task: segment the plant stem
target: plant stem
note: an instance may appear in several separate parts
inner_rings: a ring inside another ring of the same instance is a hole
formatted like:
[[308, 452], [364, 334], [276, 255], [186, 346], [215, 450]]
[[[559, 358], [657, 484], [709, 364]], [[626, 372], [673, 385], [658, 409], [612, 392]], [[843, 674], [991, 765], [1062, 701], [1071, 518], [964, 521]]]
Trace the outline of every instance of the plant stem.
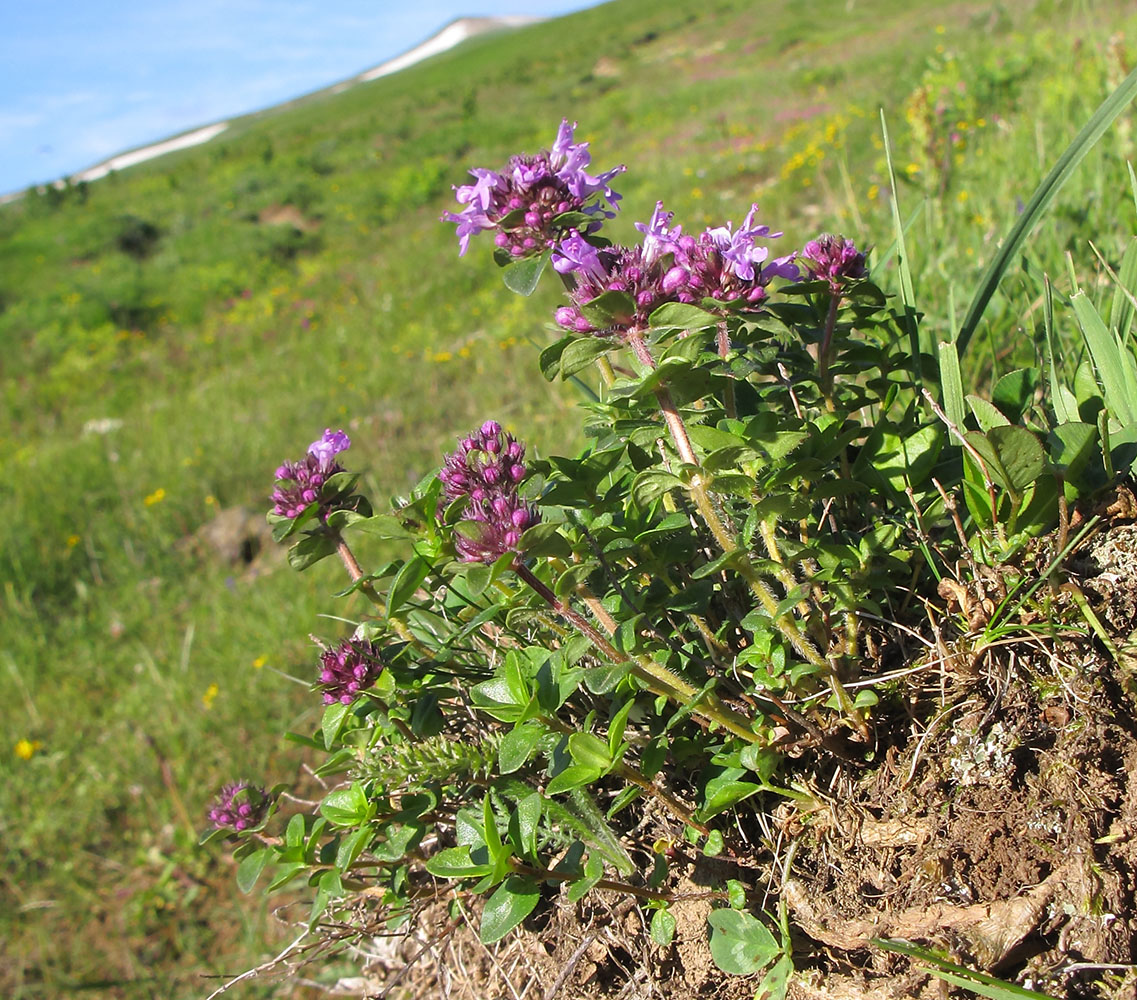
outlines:
[[[533, 590], [558, 614], [564, 618], [593, 644], [595, 648], [614, 664], [629, 663], [632, 673], [654, 693], [666, 697], [681, 706], [688, 706], [698, 693], [697, 689], [671, 671], [645, 656], [630, 657], [620, 652], [587, 619], [561, 600], [518, 559], [514, 562], [513, 569], [517, 576]], [[724, 728], [748, 742], [758, 742], [759, 738], [752, 730], [748, 719], [721, 703], [712, 693], [690, 708], [693, 713]]]
[[[728, 418], [733, 419], [737, 418], [735, 389], [733, 377], [728, 377], [724, 391], [724, 412]], [[720, 359], [725, 360], [729, 354], [730, 344], [727, 322], [723, 321], [718, 324], [717, 333], [717, 347]]]
[[[621, 892], [643, 899], [668, 902], [672, 899], [671, 894], [657, 891], [613, 880], [601, 879], [594, 884], [597, 888]], [[576, 874], [535, 868], [512, 860], [511, 867], [515, 873], [544, 881], [580, 881], [584, 876]]]
[[[353, 583], [362, 580], [364, 575], [352, 551], [342, 536], [337, 532], [334, 537], [338, 553]], [[402, 622], [387, 615], [385, 619], [395, 633], [404, 641], [425, 652], [429, 652]], [[358, 588], [378, 610], [385, 611], [383, 600], [370, 582], [364, 582]]]
[[[828, 662], [801, 631], [796, 622], [787, 615], [778, 613], [778, 601], [754, 568], [747, 554], [739, 550], [736, 566], [763, 607], [799, 654], [813, 665], [828, 670]], [[723, 553], [735, 552], [739, 547], [729, 533], [714, 507], [700, 473], [696, 472], [691, 478], [688, 489], [696, 506]], [[700, 464], [691, 445], [685, 426], [666, 385], [660, 384], [655, 389], [655, 394], [677, 450], [683, 462], [698, 468]], [[651, 370], [657, 366], [641, 333], [632, 329], [626, 336], [639, 361]], [[787, 573], [788, 578], [782, 578], [783, 585], [790, 589], [796, 586], [796, 581]], [[780, 555], [775, 546], [769, 555], [776, 562], [780, 562]], [[771, 543], [764, 537], [768, 547]]]

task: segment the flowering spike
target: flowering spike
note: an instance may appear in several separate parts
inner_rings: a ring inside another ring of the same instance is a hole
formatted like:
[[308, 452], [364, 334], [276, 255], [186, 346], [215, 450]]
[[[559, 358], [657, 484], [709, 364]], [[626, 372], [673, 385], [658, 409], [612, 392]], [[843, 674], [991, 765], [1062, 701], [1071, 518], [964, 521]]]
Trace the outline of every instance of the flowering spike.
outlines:
[[444, 507], [463, 499], [467, 501], [464, 514], [468, 527], [455, 533], [455, 548], [460, 561], [491, 563], [506, 552], [518, 550], [522, 533], [540, 521], [538, 511], [518, 497], [518, 486], [527, 473], [524, 463], [524, 446], [501, 428], [499, 422], [488, 420], [478, 431], [460, 440], [458, 448], [447, 456], [439, 473], [442, 489], [442, 502]]
[[[278, 482], [272, 496], [273, 505], [272, 512], [281, 517], [294, 518], [300, 516], [310, 504], [316, 502], [325, 483], [332, 476], [345, 470], [335, 459], [336, 455], [350, 447], [350, 440], [344, 431], [327, 429], [321, 437], [309, 446], [306, 456], [298, 462], [285, 462], [276, 469], [275, 476]], [[335, 505], [329, 504], [321, 508], [320, 515], [325, 518]]]
[[378, 647], [369, 640], [348, 640], [341, 642], [337, 647], [325, 649], [320, 658], [321, 666], [318, 683], [322, 689], [324, 703], [328, 705], [336, 703], [351, 704], [360, 692], [372, 686], [384, 667]]
[[272, 799], [263, 788], [244, 781], [225, 784], [207, 812], [207, 818], [217, 829], [229, 829], [239, 832], [259, 826], [267, 812]]
[[[672, 213], [665, 211], [659, 201], [649, 222], [635, 225], [644, 235], [642, 246], [593, 249], [577, 234], [563, 241], [552, 261], [559, 273], [574, 275], [575, 286], [570, 292], [571, 305], [556, 310], [555, 321], [569, 331], [601, 335], [622, 334], [633, 328], [645, 328], [652, 311], [667, 302], [698, 303], [708, 299], [748, 306], [752, 311], [761, 307], [767, 296], [766, 287], [775, 276], [797, 280], [799, 273], [793, 254], [768, 261], [769, 248], [756, 245], [756, 239], [771, 239], [783, 235], [753, 222], [757, 206], [753, 206], [736, 232], [730, 224], [705, 231], [697, 237], [683, 234], [681, 226], [671, 227]], [[603, 330], [594, 325], [582, 308], [604, 292], [613, 290], [627, 291], [636, 305], [635, 314]]]
[[567, 119], [562, 121], [552, 148], [532, 156], [515, 155], [501, 172], [480, 168], [470, 169], [476, 183], [455, 188], [456, 201], [462, 208], [457, 212], [445, 211], [441, 220], [456, 223], [461, 255], [465, 255], [471, 237], [481, 231], [496, 230], [495, 244], [514, 258], [537, 255], [554, 246], [564, 231], [554, 221], [566, 212], [582, 213], [594, 219], [585, 226], [587, 232], [598, 230], [602, 219], [613, 217], [620, 198], [608, 183], [627, 168], [621, 165], [595, 176], [586, 172], [591, 160], [587, 143], [573, 143], [575, 124], [570, 125]]
[[865, 253], [859, 251], [852, 240], [833, 234], [823, 234], [817, 238], [807, 243], [801, 254], [802, 261], [811, 278], [828, 281], [831, 294], [838, 296], [849, 282], [863, 278], [867, 273]]

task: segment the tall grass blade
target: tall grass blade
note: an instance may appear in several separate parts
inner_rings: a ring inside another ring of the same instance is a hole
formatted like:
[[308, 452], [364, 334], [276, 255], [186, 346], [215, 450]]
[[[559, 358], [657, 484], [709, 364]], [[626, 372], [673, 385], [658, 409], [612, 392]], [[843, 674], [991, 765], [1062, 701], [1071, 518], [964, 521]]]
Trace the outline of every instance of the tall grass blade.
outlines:
[[1050, 391], [1051, 404], [1058, 423], [1063, 424], [1079, 419], [1076, 397], [1061, 381], [1058, 376], [1055, 358], [1053, 300], [1053, 289], [1048, 277], [1044, 276], [1043, 319], [1047, 353], [1047, 374]]
[[1115, 335], [1106, 325], [1084, 292], [1080, 288], [1071, 298], [1072, 306], [1102, 386], [1106, 408], [1127, 427], [1137, 422], [1137, 363], [1131, 353], [1125, 351]]
[[1111, 308], [1109, 324], [1124, 345], [1128, 342], [1134, 317], [1134, 301], [1137, 294], [1137, 238], [1133, 238], [1130, 243], [1121, 261], [1117, 274], [1113, 275], [1116, 286]]
[[981, 278], [957, 339], [957, 346], [960, 356], [964, 354], [984, 312], [1010, 262], [1018, 253], [1040, 219], [1078, 165], [1119, 115], [1127, 109], [1137, 95], [1137, 70], [1134, 70], [1101, 105], [1056, 162], [1050, 172], [1038, 187], [997, 253], [990, 262]]
[[913, 382], [919, 391], [923, 387], [921, 354], [915, 310], [915, 296], [905, 239], [905, 230], [901, 223], [896, 178], [891, 152], [891, 145], [883, 108], [879, 111], [891, 191], [891, 203], [901, 295], [904, 308], [904, 323], [908, 335], [911, 367]]

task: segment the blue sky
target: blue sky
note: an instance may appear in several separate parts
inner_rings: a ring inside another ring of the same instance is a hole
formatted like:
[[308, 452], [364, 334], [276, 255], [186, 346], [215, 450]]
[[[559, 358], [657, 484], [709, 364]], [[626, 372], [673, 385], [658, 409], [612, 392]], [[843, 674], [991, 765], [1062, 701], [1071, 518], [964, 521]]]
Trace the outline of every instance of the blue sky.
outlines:
[[8, 3], [0, 44], [0, 194], [71, 174], [123, 150], [153, 142], [193, 127], [279, 103], [365, 70], [418, 44], [455, 17], [518, 14], [553, 16], [594, 5], [598, 0], [370, 0], [92, 0], [48, 0], [44, 3]]

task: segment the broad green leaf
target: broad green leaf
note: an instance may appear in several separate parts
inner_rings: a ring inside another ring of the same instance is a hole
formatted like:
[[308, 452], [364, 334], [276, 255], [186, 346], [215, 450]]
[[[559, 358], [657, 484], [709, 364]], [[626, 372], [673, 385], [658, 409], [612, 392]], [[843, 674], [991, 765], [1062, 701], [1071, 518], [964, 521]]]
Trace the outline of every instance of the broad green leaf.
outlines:
[[336, 868], [344, 872], [350, 867], [369, 844], [375, 834], [373, 826], [368, 825], [360, 828], [342, 839], [336, 854]]
[[683, 488], [683, 483], [679, 478], [671, 473], [658, 469], [647, 469], [637, 475], [631, 486], [630, 493], [633, 503], [642, 508], [647, 508], [660, 496], [672, 489]]
[[322, 534], [306, 535], [289, 550], [288, 559], [291, 567], [297, 571], [303, 571], [326, 557], [334, 554], [337, 550], [335, 541], [327, 535]]
[[691, 304], [672, 302], [660, 306], [649, 316], [649, 326], [654, 329], [666, 329], [695, 330], [704, 329], [715, 325], [719, 322], [719, 318]]
[[574, 761], [578, 764], [595, 770], [604, 771], [612, 765], [613, 759], [606, 744], [592, 733], [577, 732], [571, 735], [568, 742], [569, 751]]
[[516, 261], [505, 268], [502, 275], [506, 287], [518, 294], [525, 296], [531, 295], [538, 285], [541, 276], [550, 258], [550, 254], [546, 252], [535, 257], [531, 257]]
[[251, 891], [270, 859], [271, 852], [267, 847], [257, 850], [243, 858], [238, 866], [236, 874], [237, 885], [241, 892], [247, 894]]
[[389, 617], [397, 614], [410, 599], [431, 570], [430, 564], [416, 554], [407, 560], [397, 574], [388, 593], [386, 610]]
[[352, 707], [351, 705], [337, 702], [325, 707], [321, 723], [321, 728], [325, 749], [331, 749], [332, 745], [339, 736]]
[[981, 397], [971, 394], [966, 395], [966, 401], [981, 429], [985, 433], [996, 427], [1009, 425], [1010, 421], [994, 404]]
[[604, 773], [601, 769], [579, 764], [575, 764], [567, 767], [550, 780], [545, 790], [546, 794], [552, 796], [584, 786], [597, 780]]
[[1095, 425], [1078, 421], [1071, 421], [1057, 425], [1049, 434], [1047, 440], [1050, 463], [1068, 479], [1076, 479], [1087, 462], [1095, 452], [1094, 445], [1097, 440], [1097, 429]]
[[483, 943], [490, 944], [500, 940], [530, 914], [540, 900], [540, 890], [534, 880], [513, 875], [505, 881], [486, 902], [482, 917], [479, 934]]
[[767, 928], [756, 918], [747, 912], [733, 909], [717, 909], [707, 918], [712, 930], [710, 945], [712, 957], [719, 969], [732, 975], [750, 975], [758, 972], [782, 952], [781, 947]]
[[677, 924], [675, 917], [665, 907], [655, 911], [650, 924], [650, 936], [654, 942], [664, 947], [670, 945], [674, 937]]
[[634, 300], [628, 293], [620, 291], [606, 291], [581, 307], [580, 311], [594, 326], [601, 330], [614, 326], [629, 326], [634, 319], [636, 308]]
[[442, 878], [462, 878], [483, 876], [492, 871], [493, 865], [476, 863], [471, 860], [469, 844], [441, 850], [428, 859], [424, 866], [429, 873]]
[[535, 722], [528, 722], [515, 728], [503, 737], [498, 748], [498, 757], [499, 769], [502, 774], [509, 774], [518, 770], [528, 762], [544, 730], [542, 726]]
[[585, 896], [603, 877], [604, 873], [603, 863], [598, 857], [590, 854], [584, 866], [584, 877], [571, 883], [567, 893], [568, 898], [571, 903], [575, 903]]
[[536, 857], [538, 827], [543, 808], [543, 799], [539, 792], [534, 792], [517, 803], [516, 810], [518, 825], [518, 838], [521, 842], [517, 845], [526, 857], [531, 858]]
[[794, 969], [791, 956], [784, 953], [781, 958], [771, 967], [761, 982], [753, 1000], [784, 1000]]
[[1040, 379], [1040, 374], [1037, 368], [1015, 369], [998, 379], [992, 392], [992, 401], [1007, 418], [1009, 422], [1017, 424], [1026, 412], [1034, 398]]
[[992, 428], [987, 436], [998, 452], [1002, 466], [1009, 479], [1007, 486], [1019, 493], [1038, 478], [1045, 469], [1045, 454], [1040, 442], [1034, 433], [1022, 427], [1009, 426]]
[[620, 341], [614, 338], [595, 335], [586, 335], [576, 338], [566, 345], [560, 357], [560, 372], [563, 378], [568, 378], [592, 364], [596, 359], [620, 346]]

